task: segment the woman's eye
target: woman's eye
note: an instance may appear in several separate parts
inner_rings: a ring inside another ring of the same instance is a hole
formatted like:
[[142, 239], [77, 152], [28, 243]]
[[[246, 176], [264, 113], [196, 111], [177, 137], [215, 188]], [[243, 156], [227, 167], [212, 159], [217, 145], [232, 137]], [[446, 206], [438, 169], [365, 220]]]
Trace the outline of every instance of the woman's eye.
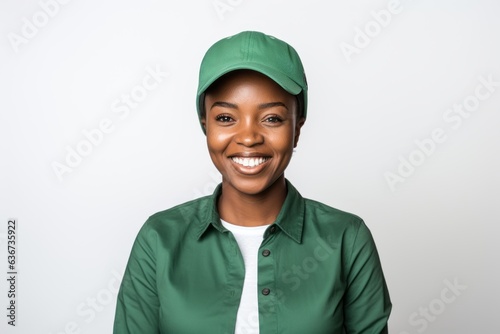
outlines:
[[282, 119], [276, 116], [271, 116], [265, 119], [265, 121], [269, 123], [278, 123], [282, 122]]
[[224, 123], [233, 121], [232, 117], [231, 117], [227, 115], [219, 115], [216, 117], [216, 121], [223, 122], [224, 122]]

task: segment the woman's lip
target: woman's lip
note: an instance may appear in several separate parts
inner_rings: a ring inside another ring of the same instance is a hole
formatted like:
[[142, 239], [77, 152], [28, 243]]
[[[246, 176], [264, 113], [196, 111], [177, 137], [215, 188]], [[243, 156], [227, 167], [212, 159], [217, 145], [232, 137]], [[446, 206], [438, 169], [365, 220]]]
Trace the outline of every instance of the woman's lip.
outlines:
[[235, 157], [248, 158], [259, 157], [263, 157], [270, 158], [270, 156], [271, 155], [260, 152], [254, 151], [244, 151], [240, 152], [237, 152], [232, 154], [228, 154], [229, 159], [230, 158]]
[[[261, 172], [267, 165], [271, 158], [262, 156], [258, 157], [236, 157], [234, 156], [230, 158], [232, 164], [237, 171], [242, 174], [249, 175], [257, 174]], [[247, 164], [247, 166], [244, 165]]]

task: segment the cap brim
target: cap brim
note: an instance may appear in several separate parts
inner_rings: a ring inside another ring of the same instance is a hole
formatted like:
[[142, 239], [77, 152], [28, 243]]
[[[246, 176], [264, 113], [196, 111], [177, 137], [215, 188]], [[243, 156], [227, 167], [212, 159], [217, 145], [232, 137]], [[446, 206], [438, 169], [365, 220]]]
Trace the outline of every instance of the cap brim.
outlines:
[[198, 94], [200, 96], [204, 92], [218, 79], [224, 75], [233, 71], [238, 70], [251, 70], [259, 72], [269, 77], [284, 89], [284, 90], [293, 95], [299, 94], [302, 90], [301, 86], [282, 73], [275, 70], [262, 64], [256, 63], [247, 63], [243, 64], [239, 64], [227, 67], [217, 72], [217, 75], [212, 77], [208, 80], [206, 82], [204, 86], [200, 87]]

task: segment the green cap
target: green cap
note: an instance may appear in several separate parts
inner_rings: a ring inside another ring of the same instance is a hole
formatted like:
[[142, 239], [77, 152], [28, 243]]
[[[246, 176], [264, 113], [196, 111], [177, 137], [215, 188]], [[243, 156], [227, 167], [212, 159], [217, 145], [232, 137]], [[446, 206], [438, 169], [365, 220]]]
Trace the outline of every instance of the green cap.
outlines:
[[302, 108], [302, 116], [306, 118], [307, 104], [307, 82], [303, 66], [299, 56], [295, 49], [287, 43], [272, 36], [266, 35], [260, 32], [250, 31], [245, 31], [238, 34], [222, 39], [210, 47], [203, 58], [200, 68], [197, 95], [197, 110], [200, 120], [204, 106], [204, 94], [208, 87], [223, 75], [232, 71], [244, 69], [257, 71], [267, 76], [277, 83], [286, 91], [293, 95], [299, 95], [303, 99], [299, 103]]

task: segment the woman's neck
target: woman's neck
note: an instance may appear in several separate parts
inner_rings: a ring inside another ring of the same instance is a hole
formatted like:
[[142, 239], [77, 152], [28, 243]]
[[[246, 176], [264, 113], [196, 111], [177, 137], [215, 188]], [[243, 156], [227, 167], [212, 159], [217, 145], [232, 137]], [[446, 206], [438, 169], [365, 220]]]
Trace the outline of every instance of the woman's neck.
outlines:
[[281, 209], [287, 195], [286, 183], [284, 175], [275, 181], [272, 185], [262, 192], [258, 194], [245, 194], [240, 192], [232, 186], [228, 185], [223, 182], [221, 194], [218, 201], [218, 210], [221, 218], [226, 221], [236, 225], [247, 226], [259, 226], [272, 224], [276, 219]]

